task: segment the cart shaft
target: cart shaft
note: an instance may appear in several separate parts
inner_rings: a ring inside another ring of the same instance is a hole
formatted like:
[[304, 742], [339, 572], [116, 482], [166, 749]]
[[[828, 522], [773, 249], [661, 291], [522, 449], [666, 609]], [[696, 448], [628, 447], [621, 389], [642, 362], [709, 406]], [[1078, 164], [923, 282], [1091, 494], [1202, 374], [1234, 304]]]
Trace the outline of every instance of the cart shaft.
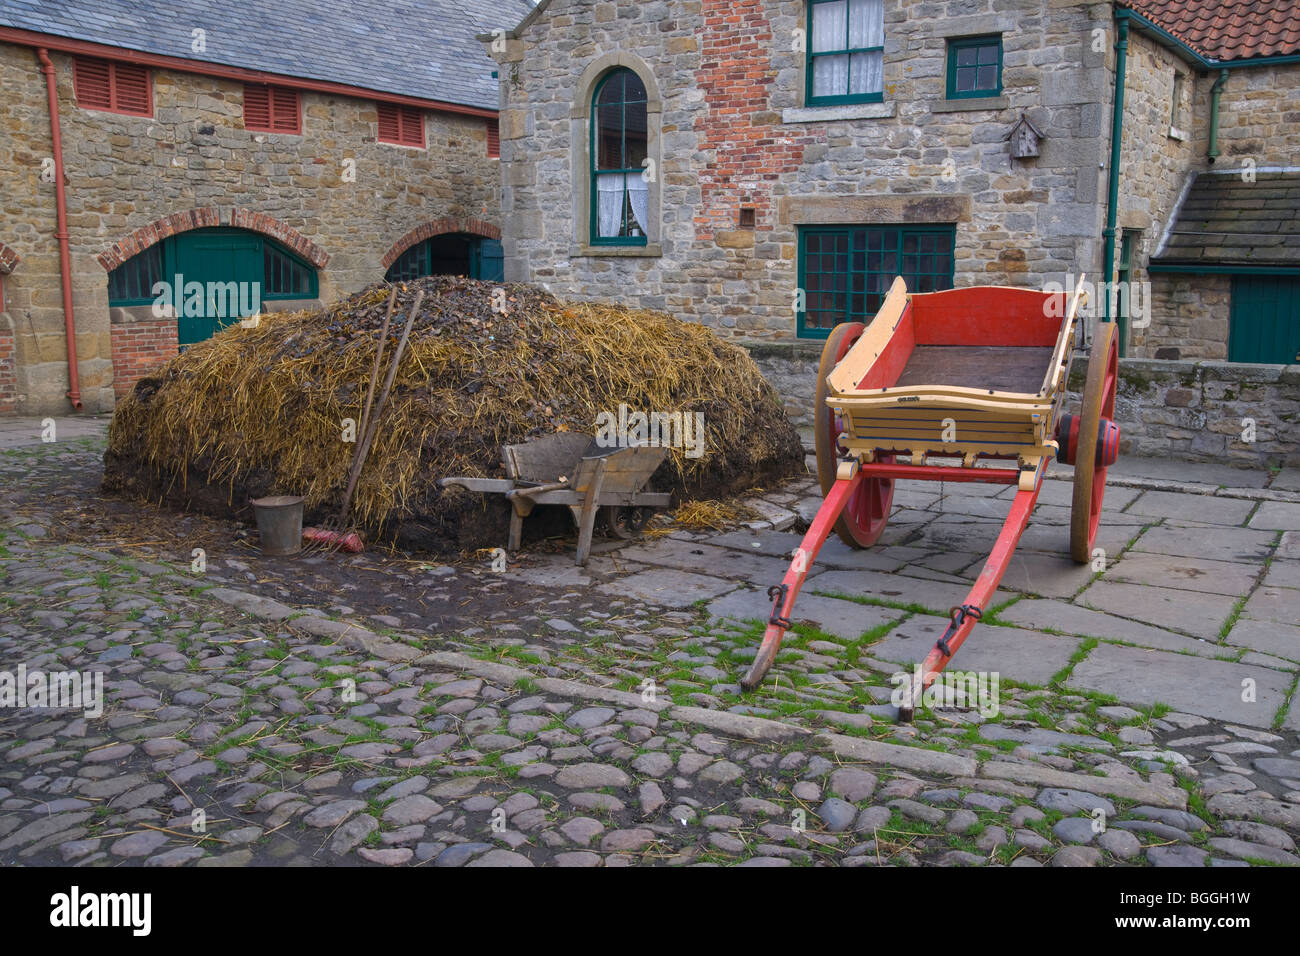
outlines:
[[[768, 590], [774, 602], [764, 637], [750, 669], [740, 683], [746, 691], [758, 687], [774, 661], [784, 635], [792, 625], [793, 607], [810, 567], [860, 482], [874, 477], [911, 478], [934, 481], [980, 481], [1009, 484], [1019, 484], [1022, 473], [1013, 469], [984, 469], [925, 466], [904, 466], [869, 462], [858, 467], [850, 478], [836, 479], [794, 555], [781, 584]], [[952, 609], [952, 623], [927, 656], [920, 670], [920, 684], [912, 686], [899, 712], [909, 720], [915, 703], [944, 669], [971, 632], [1001, 582], [1039, 496], [1048, 461], [1042, 459], [1036, 467], [1031, 488], [1021, 488], [1016, 494], [1002, 529], [977, 580], [960, 607]]]
[[837, 480], [825, 498], [801, 544], [796, 550], [790, 568], [779, 585], [769, 589], [769, 595], [774, 597], [773, 610], [762, 642], [749, 671], [741, 681], [741, 687], [751, 691], [760, 683], [772, 664], [779, 650], [784, 633], [791, 625], [789, 616], [812, 563], [865, 474], [860, 467], [851, 478]]

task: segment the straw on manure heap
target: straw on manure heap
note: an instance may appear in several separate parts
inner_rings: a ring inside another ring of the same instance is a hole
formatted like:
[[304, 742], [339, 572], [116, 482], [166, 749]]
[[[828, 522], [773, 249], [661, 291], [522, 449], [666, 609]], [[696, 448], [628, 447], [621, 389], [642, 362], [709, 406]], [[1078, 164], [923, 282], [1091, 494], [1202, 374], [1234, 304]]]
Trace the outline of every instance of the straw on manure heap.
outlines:
[[[650, 490], [671, 491], [681, 500], [721, 497], [804, 470], [801, 443], [778, 396], [743, 349], [722, 342], [709, 329], [659, 313], [608, 305], [563, 303], [532, 285], [496, 285], [457, 277], [432, 277], [400, 285], [384, 370], [418, 290], [426, 294], [356, 491], [352, 519], [368, 536], [408, 549], [450, 552], [502, 545], [509, 515], [504, 497], [437, 487], [437, 479], [449, 476], [503, 477], [499, 447], [555, 431], [595, 432], [598, 414], [617, 415], [620, 404], [648, 413], [701, 412], [705, 427], [704, 453], [697, 459], [674, 447], [650, 482]], [[145, 378], [117, 405], [105, 458], [104, 490], [228, 517], [249, 517], [248, 499], [277, 493], [305, 495], [308, 522], [338, 512], [355, 446], [345, 440], [346, 419], [359, 423], [390, 286], [381, 283], [323, 310], [265, 315], [256, 327], [231, 326]]]

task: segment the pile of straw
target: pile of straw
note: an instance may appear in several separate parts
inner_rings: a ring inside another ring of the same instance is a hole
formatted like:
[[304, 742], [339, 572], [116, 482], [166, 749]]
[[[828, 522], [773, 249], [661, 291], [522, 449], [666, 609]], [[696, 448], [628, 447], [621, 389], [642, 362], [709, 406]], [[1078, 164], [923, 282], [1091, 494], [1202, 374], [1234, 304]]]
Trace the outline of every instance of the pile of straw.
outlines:
[[[437, 487], [437, 478], [451, 476], [503, 477], [499, 446], [559, 430], [593, 434], [599, 413], [616, 414], [620, 404], [646, 411], [704, 413], [704, 455], [695, 459], [673, 448], [649, 486], [684, 499], [719, 498], [802, 470], [802, 446], [775, 393], [743, 349], [723, 343], [709, 329], [659, 313], [607, 305], [562, 303], [533, 286], [486, 284], [458, 277], [432, 277], [400, 285], [384, 370], [418, 289], [426, 293], [352, 504], [353, 520], [369, 537], [420, 550], [457, 551], [500, 544], [507, 515], [504, 499]], [[265, 315], [255, 328], [235, 324], [187, 351], [138, 384], [117, 406], [105, 459], [105, 490], [227, 516], [248, 517], [248, 498], [271, 494], [304, 495], [309, 522], [338, 510], [355, 446], [345, 440], [346, 419], [359, 423], [390, 286], [381, 283], [323, 310]]]

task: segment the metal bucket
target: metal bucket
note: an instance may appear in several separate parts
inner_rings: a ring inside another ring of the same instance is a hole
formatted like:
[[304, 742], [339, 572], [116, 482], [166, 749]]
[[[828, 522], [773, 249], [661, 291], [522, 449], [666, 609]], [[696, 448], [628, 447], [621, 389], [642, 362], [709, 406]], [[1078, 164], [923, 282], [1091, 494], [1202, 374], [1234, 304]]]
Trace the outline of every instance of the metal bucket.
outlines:
[[298, 554], [302, 548], [303, 496], [273, 496], [250, 500], [255, 512], [263, 554], [277, 556]]

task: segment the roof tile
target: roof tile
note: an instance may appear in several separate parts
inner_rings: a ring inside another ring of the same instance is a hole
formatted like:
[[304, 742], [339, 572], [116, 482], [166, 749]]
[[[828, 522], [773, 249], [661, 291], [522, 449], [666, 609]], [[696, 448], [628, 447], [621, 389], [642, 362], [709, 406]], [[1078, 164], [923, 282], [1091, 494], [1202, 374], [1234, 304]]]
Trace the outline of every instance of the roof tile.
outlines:
[[[499, 107], [498, 83], [491, 75], [496, 66], [475, 36], [498, 27], [510, 30], [533, 9], [530, 0], [349, 0], [341, 5], [318, 0], [172, 0], [166, 4], [136, 0], [8, 0], [0, 5], [0, 25], [139, 51], [263, 71], [296, 78], [336, 82], [371, 90], [488, 109]], [[205, 29], [206, 51], [191, 51], [194, 29]]]
[[1203, 173], [1198, 176], [1173, 225], [1167, 246], [1152, 263], [1191, 265], [1196, 264], [1286, 266], [1300, 265], [1300, 173], [1258, 173], [1255, 182], [1245, 182], [1236, 173]]
[[1226, 61], [1300, 53], [1300, 0], [1119, 0], [1119, 5], [1133, 10], [1162, 28], [1207, 58]]

